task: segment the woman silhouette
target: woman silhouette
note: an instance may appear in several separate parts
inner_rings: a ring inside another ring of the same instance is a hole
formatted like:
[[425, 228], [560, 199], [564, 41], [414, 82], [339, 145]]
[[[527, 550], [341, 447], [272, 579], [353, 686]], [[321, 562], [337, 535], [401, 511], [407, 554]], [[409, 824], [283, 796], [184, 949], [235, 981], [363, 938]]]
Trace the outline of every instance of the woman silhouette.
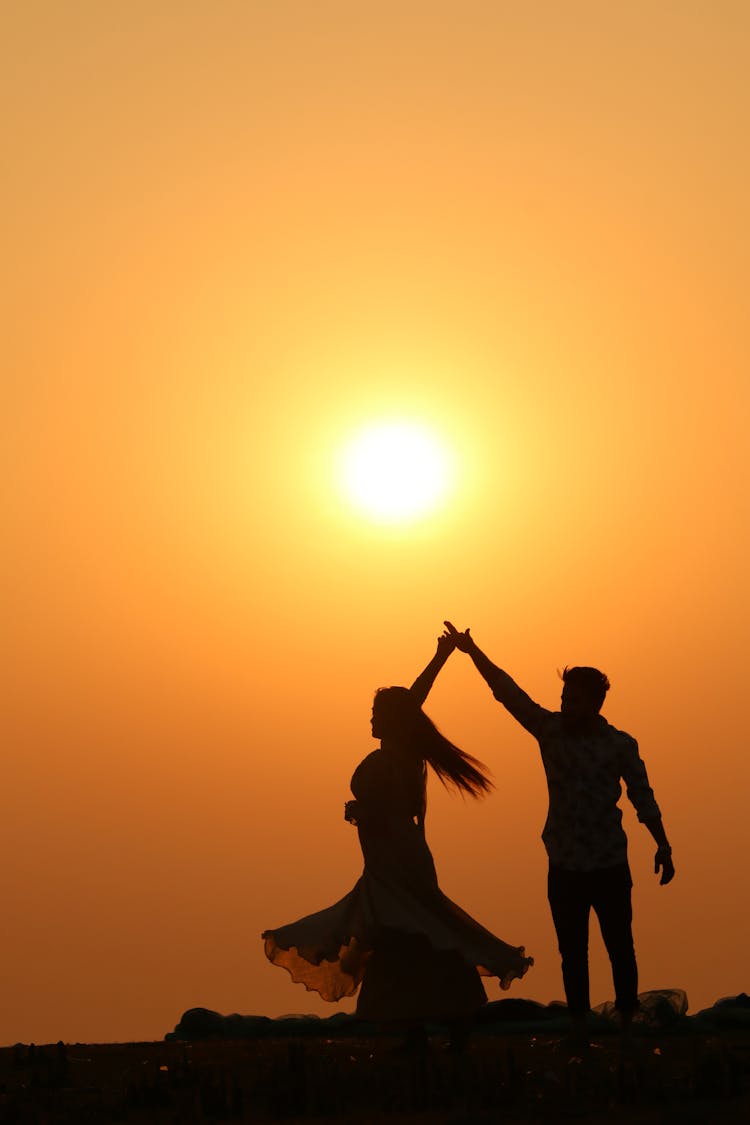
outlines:
[[412, 688], [388, 687], [376, 691], [372, 711], [372, 734], [381, 744], [358, 765], [350, 782], [354, 798], [345, 805], [345, 819], [357, 826], [365, 867], [355, 887], [336, 904], [293, 923], [263, 932], [267, 958], [288, 970], [293, 979], [331, 1002], [354, 994], [361, 984], [356, 1011], [364, 1019], [419, 1028], [426, 1020], [464, 1026], [487, 999], [480, 975], [496, 976], [504, 990], [533, 963], [522, 948], [509, 945], [493, 935], [442, 893], [424, 831], [427, 765], [446, 786], [477, 799], [492, 788], [484, 766], [442, 735], [420, 706], [455, 643], [445, 635], [439, 639], [437, 653]]

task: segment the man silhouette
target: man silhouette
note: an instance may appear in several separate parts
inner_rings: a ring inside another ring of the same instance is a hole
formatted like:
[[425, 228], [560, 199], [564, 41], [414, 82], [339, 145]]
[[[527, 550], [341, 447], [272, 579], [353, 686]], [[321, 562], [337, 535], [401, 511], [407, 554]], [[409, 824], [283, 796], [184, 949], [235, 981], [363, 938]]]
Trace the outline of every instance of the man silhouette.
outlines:
[[542, 835], [549, 859], [548, 896], [562, 961], [563, 982], [571, 1021], [571, 1039], [582, 1046], [587, 1043], [586, 1023], [589, 1010], [588, 927], [591, 908], [596, 912], [612, 969], [616, 1006], [624, 1033], [628, 1031], [638, 1006], [637, 966], [632, 936], [631, 877], [627, 859], [627, 842], [618, 805], [622, 779], [639, 818], [657, 843], [654, 868], [663, 886], [675, 876], [669, 843], [636, 741], [629, 735], [612, 727], [599, 713], [610, 685], [605, 674], [590, 667], [566, 668], [562, 674], [563, 684], [560, 711], [549, 711], [535, 702], [479, 649], [468, 630], [460, 633], [449, 621], [444, 624], [458, 649], [468, 654], [497, 699], [539, 743], [549, 791], [549, 811]]

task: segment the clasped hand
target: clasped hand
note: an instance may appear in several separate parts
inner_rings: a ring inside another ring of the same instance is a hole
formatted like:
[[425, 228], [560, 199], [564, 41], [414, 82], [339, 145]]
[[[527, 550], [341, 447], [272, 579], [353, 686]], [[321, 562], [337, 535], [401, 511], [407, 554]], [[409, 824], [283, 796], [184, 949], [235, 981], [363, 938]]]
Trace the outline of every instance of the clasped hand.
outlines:
[[474, 640], [471, 637], [469, 628], [462, 632], [458, 630], [451, 622], [446, 620], [444, 621], [445, 629], [443, 633], [438, 639], [438, 648], [445, 647], [449, 652], [456, 648], [464, 652], [468, 652]]

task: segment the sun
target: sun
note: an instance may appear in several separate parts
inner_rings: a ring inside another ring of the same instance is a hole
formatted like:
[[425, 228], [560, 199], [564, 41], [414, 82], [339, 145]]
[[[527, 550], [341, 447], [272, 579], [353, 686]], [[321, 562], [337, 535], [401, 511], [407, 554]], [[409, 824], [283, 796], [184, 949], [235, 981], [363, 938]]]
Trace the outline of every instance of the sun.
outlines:
[[349, 500], [375, 520], [386, 523], [402, 523], [427, 514], [435, 509], [447, 494], [451, 476], [450, 454], [444, 444], [427, 426], [411, 421], [398, 420], [372, 423], [355, 434], [344, 449], [341, 466], [342, 483]]

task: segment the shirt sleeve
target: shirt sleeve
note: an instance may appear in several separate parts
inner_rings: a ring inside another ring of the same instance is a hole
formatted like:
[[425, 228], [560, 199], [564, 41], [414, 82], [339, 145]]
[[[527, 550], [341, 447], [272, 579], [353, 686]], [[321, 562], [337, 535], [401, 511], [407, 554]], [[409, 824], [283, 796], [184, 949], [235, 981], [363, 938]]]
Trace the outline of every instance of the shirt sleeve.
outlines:
[[489, 685], [495, 697], [526, 730], [538, 739], [541, 735], [544, 725], [551, 713], [530, 698], [508, 674], [498, 668]]
[[642, 822], [660, 817], [661, 813], [648, 779], [645, 763], [640, 756], [637, 742], [628, 736], [623, 745], [621, 773], [626, 785], [626, 792], [637, 813], [638, 820]]

